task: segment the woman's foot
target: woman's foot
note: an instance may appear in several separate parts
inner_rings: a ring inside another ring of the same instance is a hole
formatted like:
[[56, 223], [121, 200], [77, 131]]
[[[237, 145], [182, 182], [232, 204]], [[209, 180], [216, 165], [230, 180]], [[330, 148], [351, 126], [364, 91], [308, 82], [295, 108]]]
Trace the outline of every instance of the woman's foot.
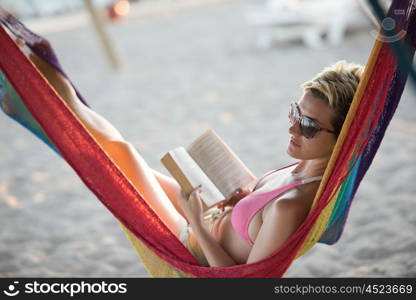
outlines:
[[15, 41], [22, 51], [32, 62], [53, 87], [55, 90], [62, 98], [65, 101], [69, 104], [77, 98], [76, 93], [69, 80], [64, 77], [55, 67], [32, 52], [26, 45], [24, 39], [17, 38]]

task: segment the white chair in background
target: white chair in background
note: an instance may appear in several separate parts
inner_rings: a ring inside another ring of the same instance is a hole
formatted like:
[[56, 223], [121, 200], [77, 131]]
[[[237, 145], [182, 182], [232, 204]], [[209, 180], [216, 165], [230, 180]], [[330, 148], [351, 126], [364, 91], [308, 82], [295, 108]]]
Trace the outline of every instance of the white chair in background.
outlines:
[[321, 47], [325, 45], [323, 37], [325, 34], [327, 43], [331, 45], [339, 45], [343, 40], [346, 29], [350, 27], [363, 26], [364, 23], [369, 24], [368, 17], [363, 13], [362, 8], [357, 2], [361, 0], [267, 0], [263, 5], [251, 5], [246, 10], [246, 17], [248, 24], [257, 27], [258, 31], [257, 36], [257, 45], [261, 48], [270, 48], [274, 42], [284, 42], [296, 40], [302, 40], [308, 47], [317, 48]]

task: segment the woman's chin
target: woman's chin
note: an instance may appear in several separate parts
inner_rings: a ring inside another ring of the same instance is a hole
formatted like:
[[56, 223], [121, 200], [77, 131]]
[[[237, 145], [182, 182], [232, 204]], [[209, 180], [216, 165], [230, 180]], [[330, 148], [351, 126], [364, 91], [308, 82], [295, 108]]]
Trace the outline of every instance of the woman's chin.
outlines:
[[293, 151], [290, 146], [291, 145], [289, 145], [286, 150], [286, 152], [289, 156], [293, 157]]
[[291, 147], [290, 143], [287, 148], [286, 153], [290, 156], [295, 159], [299, 159], [299, 156], [295, 148], [294, 150], [293, 147]]

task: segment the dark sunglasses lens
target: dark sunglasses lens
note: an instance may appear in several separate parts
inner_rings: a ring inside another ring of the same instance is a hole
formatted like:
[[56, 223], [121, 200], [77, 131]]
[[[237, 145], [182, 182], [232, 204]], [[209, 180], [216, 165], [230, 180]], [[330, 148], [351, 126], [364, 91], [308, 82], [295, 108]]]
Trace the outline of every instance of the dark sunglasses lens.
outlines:
[[[314, 137], [315, 135], [319, 130], [319, 129], [315, 122], [307, 117], [303, 116], [300, 119], [300, 128], [302, 133], [305, 137], [309, 139]], [[298, 117], [296, 104], [295, 103], [291, 103], [289, 110], [289, 119], [292, 124], [293, 124], [297, 121]]]
[[318, 131], [319, 130], [316, 125], [314, 121], [309, 119], [305, 117], [303, 117], [301, 121], [301, 127], [303, 135], [307, 138], [313, 138]]

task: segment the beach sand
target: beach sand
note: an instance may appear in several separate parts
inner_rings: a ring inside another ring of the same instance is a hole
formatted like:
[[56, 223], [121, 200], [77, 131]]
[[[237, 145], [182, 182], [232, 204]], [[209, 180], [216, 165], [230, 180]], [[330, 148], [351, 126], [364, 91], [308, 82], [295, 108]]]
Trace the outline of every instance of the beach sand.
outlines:
[[[302, 43], [280, 44], [266, 51], [255, 47], [256, 29], [247, 25], [243, 13], [248, 1], [233, 1], [225, 3], [142, 19], [136, 18], [111, 26], [110, 31], [126, 65], [120, 73], [111, 71], [90, 26], [45, 34], [55, 48], [67, 73], [92, 107], [116, 126], [127, 140], [133, 144], [153, 168], [168, 174], [159, 161], [165, 152], [179, 145], [186, 145], [210, 126], [218, 133], [257, 176], [276, 168], [295, 161], [285, 153], [289, 138], [287, 114], [289, 102], [301, 96], [300, 84], [311, 78], [324, 67], [340, 59], [365, 64], [374, 40], [368, 28], [348, 34], [342, 45], [315, 49], [306, 48]], [[149, 276], [113, 216], [83, 184], [74, 171], [57, 155], [25, 129], [0, 113], [0, 267], [0, 277], [145, 277]], [[342, 238], [333, 246], [319, 244], [293, 263], [285, 277], [416, 277], [416, 188], [413, 181], [416, 176], [416, 119], [413, 113], [416, 109], [415, 90], [409, 82], [393, 119], [370, 169], [364, 178], [353, 202]]]

